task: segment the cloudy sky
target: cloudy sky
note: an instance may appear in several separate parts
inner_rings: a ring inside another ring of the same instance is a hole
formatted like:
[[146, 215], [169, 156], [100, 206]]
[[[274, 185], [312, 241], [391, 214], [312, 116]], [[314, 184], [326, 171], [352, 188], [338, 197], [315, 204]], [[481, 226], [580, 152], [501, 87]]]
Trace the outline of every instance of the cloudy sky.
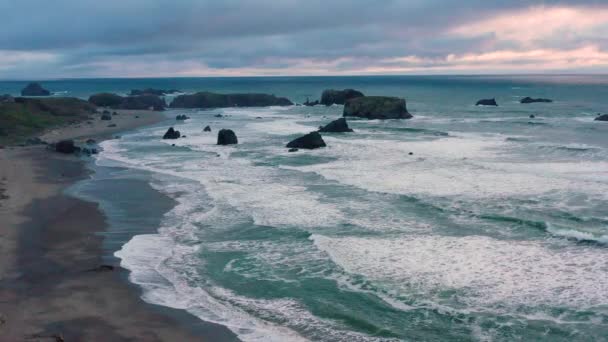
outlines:
[[230, 76], [255, 75], [443, 74], [518, 73], [608, 73], [608, 1], [445, 0], [104, 0], [0, 0], [0, 20], [2, 27], [0, 38], [0, 79], [17, 79], [74, 77]]

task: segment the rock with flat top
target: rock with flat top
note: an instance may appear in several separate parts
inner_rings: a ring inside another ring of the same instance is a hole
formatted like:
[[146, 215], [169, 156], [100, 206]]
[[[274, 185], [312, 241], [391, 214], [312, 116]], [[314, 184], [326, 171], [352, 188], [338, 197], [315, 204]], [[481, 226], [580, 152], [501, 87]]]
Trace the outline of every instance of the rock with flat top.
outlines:
[[314, 149], [323, 147], [327, 147], [321, 135], [317, 132], [312, 132], [293, 140], [286, 145], [287, 148], [294, 149]]
[[327, 106], [331, 106], [333, 104], [343, 105], [348, 100], [359, 97], [363, 97], [365, 95], [361, 92], [353, 89], [336, 90], [332, 89], [329, 89], [323, 91], [321, 98], [320, 103]]
[[351, 116], [372, 119], [409, 119], [413, 117], [407, 110], [405, 100], [397, 97], [375, 96], [365, 96], [363, 97], [354, 98], [346, 101], [343, 114], [344, 117]]

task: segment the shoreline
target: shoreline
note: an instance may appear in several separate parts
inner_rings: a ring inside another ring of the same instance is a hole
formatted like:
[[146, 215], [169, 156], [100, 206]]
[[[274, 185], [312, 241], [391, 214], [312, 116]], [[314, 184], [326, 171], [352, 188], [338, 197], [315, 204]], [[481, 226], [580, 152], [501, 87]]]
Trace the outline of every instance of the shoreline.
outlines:
[[[104, 263], [103, 234], [110, 228], [105, 215], [98, 204], [67, 194], [66, 189], [88, 177], [91, 171], [87, 167], [87, 161], [75, 156], [61, 154], [46, 150], [45, 146], [0, 148], [0, 187], [6, 198], [0, 199], [0, 211], [3, 221], [0, 231], [0, 248], [4, 251], [0, 263], [0, 340], [67, 341], [122, 341], [133, 340], [156, 341], [175, 341], [236, 340], [236, 336], [225, 327], [203, 321], [185, 311], [151, 304], [141, 299], [142, 289], [128, 280], [129, 271], [120, 267], [117, 260], [113, 271], [104, 271], [98, 267]], [[105, 139], [117, 133], [168, 120], [162, 113], [129, 111], [119, 114], [114, 122], [119, 127], [107, 127], [108, 121], [95, 120], [92, 125], [81, 123], [54, 129], [40, 137], [51, 142], [61, 139]]]

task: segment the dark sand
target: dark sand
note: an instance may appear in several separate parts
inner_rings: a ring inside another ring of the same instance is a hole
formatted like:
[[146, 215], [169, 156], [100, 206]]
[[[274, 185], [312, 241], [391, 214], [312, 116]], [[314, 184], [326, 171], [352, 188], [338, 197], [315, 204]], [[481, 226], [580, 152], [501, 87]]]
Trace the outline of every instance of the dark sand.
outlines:
[[[102, 233], [106, 228], [106, 219], [96, 203], [87, 202], [64, 194], [64, 189], [87, 176], [85, 164], [79, 158], [46, 151], [44, 146], [0, 149], [0, 195], [9, 196], [0, 200], [0, 247], [2, 254], [0, 265], [0, 341], [236, 341], [236, 336], [223, 326], [204, 322], [183, 311], [149, 304], [140, 299], [141, 292], [137, 287], [126, 282], [127, 271], [116, 265], [114, 271], [91, 271], [103, 263]], [[94, 136], [108, 135], [103, 129]]]

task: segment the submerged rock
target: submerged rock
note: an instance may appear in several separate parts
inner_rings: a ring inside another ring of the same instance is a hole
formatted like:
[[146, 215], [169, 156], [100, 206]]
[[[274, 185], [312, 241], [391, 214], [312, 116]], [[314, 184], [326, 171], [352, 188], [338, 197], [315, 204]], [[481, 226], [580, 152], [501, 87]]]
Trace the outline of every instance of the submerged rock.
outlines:
[[407, 110], [405, 100], [397, 97], [373, 96], [366, 96], [347, 100], [344, 107], [343, 117], [352, 116], [370, 119], [409, 119], [413, 117]]
[[218, 133], [217, 145], [225, 145], [238, 144], [238, 140], [236, 135], [233, 130], [227, 129], [221, 129]]
[[494, 98], [492, 99], [484, 99], [477, 101], [476, 106], [499, 106]]
[[536, 98], [526, 97], [520, 100], [521, 105], [522, 104], [539, 103], [549, 103], [553, 102], [552, 100], [548, 99], [540, 98]]
[[215, 108], [238, 107], [255, 107], [278, 106], [287, 106], [294, 104], [288, 99], [267, 94], [250, 93], [234, 94], [219, 94], [208, 92], [200, 92], [194, 94], [177, 96], [171, 103], [170, 108]]
[[286, 145], [287, 148], [294, 149], [292, 148], [299, 149], [314, 149], [322, 147], [327, 147], [321, 135], [317, 132], [312, 132], [293, 140]]
[[211, 132], [211, 130], [210, 126], [207, 125], [204, 129], [203, 131], [206, 132]]
[[171, 127], [170, 127], [165, 134], [164, 133], [163, 139], [176, 139], [180, 138], [181, 135], [179, 131], [173, 129], [175, 128]]
[[353, 130], [349, 127], [347, 122], [345, 118], [340, 118], [336, 120], [331, 122], [325, 126], [321, 126], [319, 130], [319, 132], [330, 132], [334, 133], [353, 132]]
[[296, 152], [300, 150], [297, 148], [291, 148], [287, 151], [290, 152]]
[[359, 97], [363, 97], [364, 95], [362, 92], [352, 89], [337, 90], [331, 89], [327, 89], [329, 90], [324, 90], [322, 94], [320, 103], [327, 106], [331, 106], [332, 104], [336, 104], [343, 105], [347, 100]]
[[600, 115], [595, 118], [595, 121], [608, 121], [608, 114], [602, 114], [604, 115]]
[[47, 96], [51, 95], [50, 91], [49, 91], [45, 89], [38, 83], [32, 82], [34, 83], [29, 83], [26, 87], [21, 90], [21, 95], [24, 96]]

